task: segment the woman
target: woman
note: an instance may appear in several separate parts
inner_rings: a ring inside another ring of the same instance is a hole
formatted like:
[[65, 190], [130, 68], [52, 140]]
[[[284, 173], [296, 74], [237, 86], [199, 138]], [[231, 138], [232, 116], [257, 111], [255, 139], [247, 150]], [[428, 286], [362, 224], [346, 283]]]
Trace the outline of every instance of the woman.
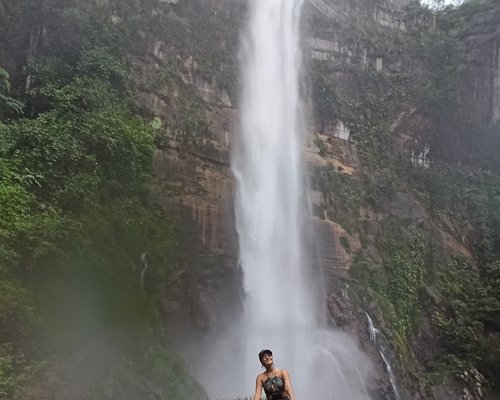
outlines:
[[265, 371], [257, 375], [255, 393], [252, 400], [261, 400], [262, 389], [264, 389], [267, 400], [284, 399], [295, 400], [295, 396], [291, 384], [290, 378], [288, 372], [283, 369], [276, 368], [273, 361], [273, 355], [271, 350], [266, 349], [259, 352], [259, 359], [262, 365], [265, 369]]

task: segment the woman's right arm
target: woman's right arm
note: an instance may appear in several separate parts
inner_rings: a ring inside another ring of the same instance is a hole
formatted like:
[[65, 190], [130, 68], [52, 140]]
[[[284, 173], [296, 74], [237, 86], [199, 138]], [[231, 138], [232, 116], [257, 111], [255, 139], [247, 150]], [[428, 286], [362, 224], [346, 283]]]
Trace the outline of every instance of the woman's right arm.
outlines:
[[255, 392], [253, 398], [253, 400], [261, 400], [262, 392], [262, 382], [260, 378], [260, 375], [257, 375], [256, 381], [256, 385]]

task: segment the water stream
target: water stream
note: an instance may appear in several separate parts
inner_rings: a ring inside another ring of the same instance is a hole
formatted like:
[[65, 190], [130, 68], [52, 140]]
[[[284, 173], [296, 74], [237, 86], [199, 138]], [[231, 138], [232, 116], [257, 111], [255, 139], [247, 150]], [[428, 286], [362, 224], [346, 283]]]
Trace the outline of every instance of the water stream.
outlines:
[[395, 376], [391, 367], [390, 363], [377, 339], [377, 337], [380, 332], [375, 326], [372, 319], [368, 313], [365, 313], [368, 323], [368, 331], [370, 339], [376, 346], [379, 353], [386, 367], [386, 371], [388, 375], [394, 395], [396, 400], [400, 400], [401, 398], [399, 392], [397, 388]]
[[302, 0], [251, 0], [249, 4], [249, 22], [242, 41], [242, 67], [241, 128], [234, 147], [232, 167], [236, 183], [235, 201], [236, 225], [239, 242], [239, 261], [244, 273], [245, 302], [243, 315], [207, 349], [207, 359], [197, 376], [213, 398], [249, 398], [253, 393], [256, 375], [261, 371], [257, 355], [262, 348], [273, 349], [276, 366], [288, 369], [298, 399], [316, 398], [342, 400], [369, 400], [365, 384], [371, 365], [347, 334], [326, 328], [320, 323], [326, 301], [321, 295], [320, 279], [314, 276], [304, 244], [307, 216], [305, 177], [303, 120], [300, 105], [299, 85], [301, 72], [300, 23]]

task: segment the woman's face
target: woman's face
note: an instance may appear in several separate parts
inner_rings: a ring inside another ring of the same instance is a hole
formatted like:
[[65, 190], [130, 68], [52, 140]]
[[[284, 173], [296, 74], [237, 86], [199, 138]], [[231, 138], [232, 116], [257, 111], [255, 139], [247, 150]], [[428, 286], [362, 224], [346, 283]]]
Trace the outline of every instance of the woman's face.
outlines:
[[261, 361], [263, 366], [272, 365], [273, 363], [273, 356], [269, 354], [264, 354], [261, 359]]

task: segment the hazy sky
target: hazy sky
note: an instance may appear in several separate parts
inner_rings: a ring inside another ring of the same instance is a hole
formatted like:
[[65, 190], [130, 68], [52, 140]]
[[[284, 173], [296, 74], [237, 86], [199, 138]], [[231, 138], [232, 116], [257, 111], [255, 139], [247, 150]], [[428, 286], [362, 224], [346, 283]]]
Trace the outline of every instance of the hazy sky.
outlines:
[[[463, 0], [445, 0], [443, 5], [458, 4], [463, 2]], [[432, 0], [420, 0], [422, 4], [433, 5], [436, 3]]]

